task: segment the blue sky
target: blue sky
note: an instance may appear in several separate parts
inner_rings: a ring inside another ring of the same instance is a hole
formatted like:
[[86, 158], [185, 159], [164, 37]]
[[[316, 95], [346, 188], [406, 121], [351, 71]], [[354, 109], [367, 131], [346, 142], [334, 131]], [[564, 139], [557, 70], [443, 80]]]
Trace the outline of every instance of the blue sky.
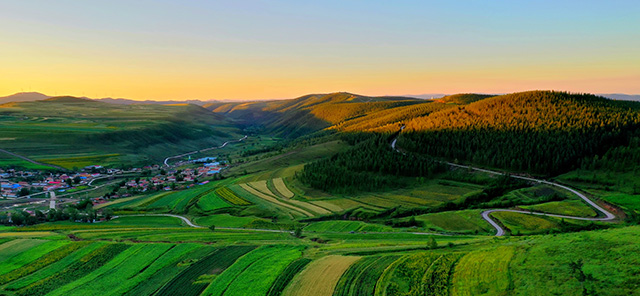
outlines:
[[508, 92], [533, 89], [553, 89], [586, 92], [640, 93], [640, 3], [634, 1], [96, 1], [0, 1], [0, 64], [4, 65], [8, 78], [0, 82], [0, 93], [11, 93], [25, 88], [44, 92], [126, 97], [137, 99], [231, 98], [237, 99], [282, 98], [317, 92], [348, 91], [373, 95], [472, 92]]

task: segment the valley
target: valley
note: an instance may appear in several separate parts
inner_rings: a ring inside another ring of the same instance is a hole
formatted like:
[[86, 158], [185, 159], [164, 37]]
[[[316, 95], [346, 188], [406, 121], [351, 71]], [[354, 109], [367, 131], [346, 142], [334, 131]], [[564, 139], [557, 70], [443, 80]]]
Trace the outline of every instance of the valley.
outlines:
[[[286, 100], [188, 105], [119, 105], [68, 97], [0, 105], [0, 148], [25, 158], [4, 153], [0, 159], [2, 171], [34, 172], [34, 176], [80, 173], [88, 165], [101, 177], [55, 190], [58, 203], [52, 210], [44, 193], [0, 213], [0, 290], [6, 295], [501, 295], [635, 295], [640, 289], [635, 267], [639, 264], [640, 204], [639, 154], [640, 103], [614, 101], [593, 95], [543, 91], [496, 95], [461, 94], [430, 100], [401, 97], [371, 97], [345, 93], [317, 94]], [[13, 175], [2, 184], [17, 184], [36, 178]], [[4, 198], [2, 204], [13, 204], [20, 199]]]

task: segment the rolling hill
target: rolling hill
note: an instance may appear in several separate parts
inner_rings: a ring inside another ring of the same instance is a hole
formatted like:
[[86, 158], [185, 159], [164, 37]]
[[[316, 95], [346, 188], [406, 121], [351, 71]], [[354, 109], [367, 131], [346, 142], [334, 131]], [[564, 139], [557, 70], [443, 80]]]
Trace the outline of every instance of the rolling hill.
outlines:
[[[537, 91], [495, 96], [471, 94], [452, 95], [435, 100], [366, 97], [345, 93], [303, 96], [294, 100], [211, 104], [207, 109], [192, 105], [116, 105], [69, 96], [0, 105], [0, 143], [37, 159], [66, 166], [95, 162], [149, 161], [169, 152], [211, 144], [236, 135], [242, 127], [264, 126], [235, 150], [227, 148], [221, 153], [235, 160], [222, 178], [203, 177], [208, 182], [176, 181], [184, 190], [122, 188], [120, 184], [107, 184], [105, 189], [133, 194], [124, 199], [93, 192], [101, 202], [78, 213], [79, 197], [51, 212], [47, 203], [26, 203], [0, 215], [0, 292], [9, 295], [412, 295], [634, 295], [640, 288], [637, 273], [640, 255], [637, 237], [640, 206], [637, 181], [640, 140], [640, 104], [614, 101], [591, 95]], [[586, 171], [574, 171], [551, 182], [447, 164], [437, 158], [524, 173], [557, 174], [580, 162]], [[276, 133], [293, 138], [326, 129], [333, 134], [291, 144], [271, 136]], [[93, 211], [118, 215], [109, 221], [89, 223]], [[401, 154], [389, 145], [397, 137]], [[612, 212], [597, 211], [593, 203]]]
[[574, 94], [558, 92], [534, 91], [498, 96], [489, 98], [466, 105], [442, 110], [426, 116], [418, 117], [405, 121], [406, 127], [398, 142], [400, 146], [409, 150], [449, 159], [518, 171], [527, 171], [544, 174], [556, 174], [570, 170], [576, 167], [581, 158], [598, 154], [601, 155], [612, 147], [626, 145], [640, 125], [640, 104], [636, 103], [613, 101], [592, 95]]
[[404, 97], [370, 97], [341, 92], [339, 93], [307, 95], [295, 99], [274, 101], [264, 101], [241, 103], [215, 103], [204, 106], [218, 114], [222, 114], [241, 121], [248, 125], [258, 125], [264, 127], [267, 131], [286, 137], [293, 138], [320, 130], [342, 122], [348, 121], [358, 117], [395, 107], [417, 104], [425, 101], [419, 99]]
[[23, 102], [30, 101], [43, 100], [51, 97], [37, 92], [20, 92], [22, 93], [18, 93], [11, 95], [3, 97], [0, 97], [0, 104], [2, 104], [12, 102]]
[[55, 164], [70, 168], [80, 164], [111, 164], [157, 162], [167, 156], [180, 152], [211, 146], [236, 137], [241, 132], [224, 118], [196, 105], [116, 105], [75, 97], [55, 97], [39, 101], [11, 103], [0, 105], [0, 113], [3, 117], [0, 121], [0, 132], [3, 136], [0, 147], [9, 151], [47, 163]]

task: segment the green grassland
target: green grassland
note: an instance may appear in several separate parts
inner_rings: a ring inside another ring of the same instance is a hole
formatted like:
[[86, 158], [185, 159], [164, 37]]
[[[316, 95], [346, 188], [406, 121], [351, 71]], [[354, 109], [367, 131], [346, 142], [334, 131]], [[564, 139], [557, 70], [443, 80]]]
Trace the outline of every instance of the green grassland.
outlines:
[[567, 215], [571, 216], [582, 217], [594, 217], [598, 214], [591, 208], [583, 202], [578, 200], [570, 200], [566, 201], [551, 202], [528, 206], [521, 206], [521, 208], [528, 210], [553, 214]]
[[[208, 108], [238, 121], [234, 124], [197, 106], [114, 106], [68, 98], [39, 102], [3, 105], [0, 109], [1, 146], [39, 160], [68, 167], [99, 163], [113, 166], [135, 160], [158, 160], [173, 153], [211, 146], [244, 134], [233, 125], [251, 111], [266, 127], [243, 126], [251, 133], [263, 127], [278, 136], [253, 136], [214, 154], [231, 160], [231, 169], [224, 170], [220, 180], [178, 191], [158, 192], [111, 200], [94, 208], [113, 210], [118, 217], [106, 222], [86, 223], [66, 221], [48, 222], [30, 226], [0, 227], [0, 295], [446, 295], [639, 295], [638, 267], [640, 263], [640, 227], [627, 222], [599, 223], [508, 212], [495, 212], [490, 215], [508, 232], [506, 237], [492, 237], [496, 230], [480, 216], [483, 211], [494, 208], [510, 208], [584, 217], [597, 217], [597, 212], [568, 192], [545, 185], [520, 184], [498, 187], [501, 178], [459, 170], [440, 171], [430, 176], [396, 177], [403, 180], [402, 186], [349, 194], [327, 193], [306, 185], [296, 176], [308, 163], [348, 149], [349, 143], [332, 132], [379, 129], [374, 123], [393, 131], [410, 117], [455, 113], [490, 96], [464, 95], [426, 102], [396, 98], [372, 98], [340, 93], [327, 96], [317, 95], [279, 102], [214, 104]], [[640, 210], [632, 171], [620, 174], [604, 172], [587, 181], [584, 171], [565, 174], [557, 179], [612, 205], [614, 211], [629, 214]], [[293, 138], [326, 128], [321, 137]], [[47, 116], [45, 110], [55, 107], [65, 109], [55, 116]], [[180, 218], [163, 214], [179, 214], [200, 227], [191, 227]], [[35, 138], [53, 134], [39, 147]], [[83, 146], [89, 140], [107, 145]], [[606, 182], [619, 176], [624, 182]], [[365, 106], [366, 100], [373, 100], [375, 105]]]
[[[54, 170], [55, 168], [50, 167], [32, 163], [16, 157], [4, 153], [0, 151], [0, 168], [22, 168], [30, 170]], [[2, 145], [2, 140], [0, 140], [0, 145]]]
[[[58, 235], [47, 239], [20, 239], [8, 241], [0, 245], [0, 256], [5, 256], [2, 264], [8, 267], [0, 277], [0, 289], [10, 295], [36, 295], [45, 291], [52, 295], [91, 295], [108, 290], [108, 295], [148, 295], [156, 291], [169, 295], [175, 289], [196, 295], [266, 295], [276, 285], [278, 291], [287, 291], [288, 286], [306, 285], [306, 277], [296, 277], [308, 268], [315, 268], [313, 263], [335, 255], [362, 256], [340, 273], [332, 293], [339, 295], [396, 295], [400, 293], [421, 293], [426, 291], [431, 295], [469, 295], [530, 294], [546, 290], [565, 295], [580, 295], [582, 287], [599, 295], [632, 293], [637, 287], [633, 266], [640, 264], [639, 226], [578, 233], [492, 239], [486, 237], [450, 236], [435, 236], [435, 249], [429, 236], [398, 232], [380, 233], [353, 233], [332, 231], [341, 223], [319, 222], [314, 232], [303, 230], [303, 238], [296, 238], [288, 233], [267, 233], [186, 228], [175, 224], [178, 218], [137, 216], [117, 219], [90, 229], [76, 229], [83, 224], [62, 224], [55, 230]], [[306, 267], [290, 269], [288, 265], [302, 257], [310, 258]], [[18, 273], [6, 280], [1, 280], [20, 268], [29, 268], [30, 273]], [[245, 254], [231, 251], [238, 244], [247, 246]], [[277, 276], [284, 272], [291, 273], [283, 286]], [[65, 240], [68, 233], [84, 241], [72, 242]], [[36, 232], [43, 228], [31, 228], [22, 232]], [[62, 282], [58, 275], [67, 275]], [[620, 258], [611, 263], [608, 258]], [[354, 222], [361, 228], [364, 223]]]
[[271, 156], [267, 153], [239, 160], [239, 165], [233, 168], [228, 172], [239, 174], [246, 172], [253, 173], [268, 171], [268, 175], [259, 175], [260, 177], [248, 180], [252, 181], [264, 178], [286, 177], [290, 177], [291, 175], [282, 172], [281, 168], [285, 168], [309, 162], [329, 156], [348, 146], [340, 141], [331, 141], [315, 145], [292, 149], [281, 154]]
[[451, 211], [415, 216], [416, 220], [424, 223], [424, 229], [428, 231], [476, 234], [493, 234], [495, 231], [488, 223], [481, 218], [481, 214], [482, 210], [464, 210], [460, 211]]
[[[42, 101], [13, 103], [0, 106], [0, 112], [3, 116], [0, 122], [1, 148], [42, 162], [54, 164], [67, 168], [80, 167], [93, 164], [116, 166], [154, 162], [159, 162], [167, 156], [217, 145], [226, 140], [239, 138], [239, 130], [224, 119], [209, 112], [203, 108], [191, 105], [164, 106], [160, 105], [118, 105], [67, 97], [60, 97]], [[22, 164], [11, 160], [9, 164]], [[0, 163], [7, 162], [3, 157]]]
[[395, 231], [390, 227], [386, 226], [377, 224], [366, 223], [357, 221], [319, 221], [321, 222], [311, 223], [303, 229], [304, 231], [311, 232], [388, 232]]
[[[228, 178], [182, 191], [160, 193], [117, 200], [98, 206], [135, 213], [169, 212], [188, 215], [194, 220], [206, 226], [245, 228], [292, 229], [299, 219], [313, 218], [350, 212], [350, 219], [362, 220], [395, 207], [408, 209], [415, 208], [427, 209], [461, 201], [482, 191], [491, 177], [476, 173], [465, 176], [458, 174], [447, 173], [428, 180], [419, 180], [406, 187], [385, 191], [351, 194], [330, 194], [306, 186], [297, 180], [294, 173], [302, 169], [303, 161], [310, 155], [325, 157], [345, 147], [338, 140], [305, 146], [275, 155], [271, 152], [255, 154], [256, 160], [239, 163], [225, 174]], [[485, 207], [514, 207], [551, 213], [591, 217], [595, 216], [595, 211], [571, 194], [548, 186], [537, 185], [510, 191], [481, 205]], [[418, 215], [415, 218], [421, 231], [446, 233], [491, 235], [496, 231], [480, 217], [481, 210], [448, 211]], [[496, 213], [495, 217], [515, 234], [532, 234], [563, 230], [560, 221], [543, 217], [502, 213]], [[308, 232], [327, 231], [332, 226], [336, 232], [377, 232], [408, 231], [406, 228], [392, 228], [385, 224], [386, 220], [376, 220], [369, 223], [350, 221], [318, 222], [302, 226]], [[282, 184], [293, 194], [294, 198], [287, 198], [276, 188], [274, 179], [282, 180]], [[245, 172], [243, 167], [250, 167], [257, 170], [252, 173]], [[545, 202], [552, 197], [561, 201]], [[408, 217], [396, 221], [408, 221]]]

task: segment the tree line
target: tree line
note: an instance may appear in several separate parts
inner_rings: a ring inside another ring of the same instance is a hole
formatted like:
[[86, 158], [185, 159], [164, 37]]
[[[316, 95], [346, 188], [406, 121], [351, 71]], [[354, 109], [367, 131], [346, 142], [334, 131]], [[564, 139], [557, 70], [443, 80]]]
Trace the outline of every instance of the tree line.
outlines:
[[316, 161], [306, 165], [301, 172], [297, 174], [297, 178], [307, 185], [325, 191], [335, 193], [348, 193], [360, 191], [367, 191], [404, 186], [407, 182], [406, 177], [428, 177], [444, 171], [446, 167], [442, 164], [428, 157], [423, 157], [412, 154], [404, 154], [391, 150], [390, 141], [394, 135], [384, 134], [367, 134], [357, 133], [343, 135], [343, 139], [354, 146], [329, 158]]
[[527, 171], [535, 173], [553, 175], [565, 172], [579, 167], [584, 158], [596, 155], [602, 155], [612, 147], [626, 146], [640, 126], [640, 104], [617, 102], [591, 95], [583, 95], [560, 92], [542, 92], [536, 91], [489, 98], [472, 104], [444, 110], [434, 113], [429, 116], [415, 118], [406, 123], [406, 128], [397, 142], [403, 149], [455, 161], [468, 162], [480, 165], [518, 171]]

